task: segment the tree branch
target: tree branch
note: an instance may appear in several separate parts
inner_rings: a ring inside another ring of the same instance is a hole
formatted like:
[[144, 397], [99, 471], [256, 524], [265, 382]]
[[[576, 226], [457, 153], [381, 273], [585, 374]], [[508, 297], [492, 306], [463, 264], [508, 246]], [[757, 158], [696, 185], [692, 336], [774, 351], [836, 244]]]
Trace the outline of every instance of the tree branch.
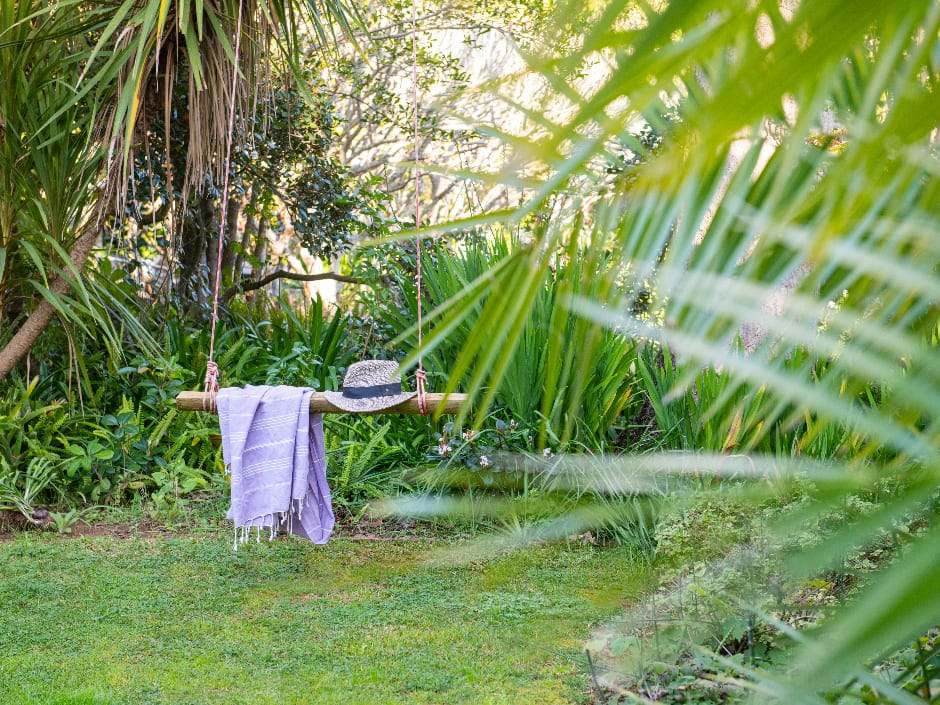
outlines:
[[346, 283], [361, 284], [365, 283], [354, 277], [336, 274], [331, 272], [319, 274], [306, 274], [287, 271], [276, 271], [257, 280], [244, 280], [226, 290], [219, 299], [224, 304], [237, 294], [259, 289], [278, 279], [286, 279], [307, 282], [311, 281], [332, 280]]
[[[56, 308], [44, 297], [38, 304], [0, 353], [0, 379], [5, 378], [21, 358], [27, 354], [36, 340], [56, 313]], [[93, 249], [98, 236], [97, 229], [89, 225], [74, 244], [70, 254], [70, 258], [76, 272], [80, 272]], [[71, 290], [71, 282], [67, 277], [59, 276], [53, 280], [49, 288], [55, 295], [63, 296], [68, 295]]]

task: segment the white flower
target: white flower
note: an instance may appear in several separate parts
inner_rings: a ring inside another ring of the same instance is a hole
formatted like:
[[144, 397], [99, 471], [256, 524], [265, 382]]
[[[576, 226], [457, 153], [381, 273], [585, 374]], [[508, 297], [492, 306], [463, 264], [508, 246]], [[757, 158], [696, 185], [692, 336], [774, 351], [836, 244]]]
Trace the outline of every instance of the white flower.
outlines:
[[469, 430], [464, 431], [462, 435], [463, 439], [468, 442], [472, 442], [476, 436], [476, 432], [472, 429], [467, 429]]
[[544, 458], [548, 459], [549, 458], [553, 457], [553, 453], [551, 449], [549, 448], [545, 448], [542, 453]]
[[480, 455], [479, 458], [479, 464], [481, 468], [486, 468], [490, 465], [490, 461], [486, 455]]
[[451, 446], [447, 442], [445, 438], [441, 438], [438, 444], [438, 451], [440, 455], [444, 457], [448, 457], [452, 451]]

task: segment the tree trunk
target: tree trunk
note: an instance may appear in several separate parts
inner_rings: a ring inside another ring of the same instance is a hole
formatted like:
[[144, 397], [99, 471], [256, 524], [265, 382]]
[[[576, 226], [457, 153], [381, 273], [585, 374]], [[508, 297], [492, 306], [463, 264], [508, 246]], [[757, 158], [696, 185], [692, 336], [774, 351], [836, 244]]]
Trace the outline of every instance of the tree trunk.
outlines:
[[[236, 246], [238, 230], [238, 222], [242, 205], [242, 199], [233, 197], [228, 200], [226, 211], [226, 225], [222, 258], [221, 271], [222, 275], [220, 284], [220, 288], [238, 281], [239, 277], [234, 268], [236, 257]], [[215, 268], [215, 261], [210, 265]]]
[[[7, 345], [0, 352], [0, 379], [5, 378], [19, 361], [27, 354], [44, 329], [56, 314], [56, 310], [48, 300], [42, 299]], [[97, 228], [90, 228], [75, 243], [70, 254], [70, 258], [76, 269], [80, 272], [91, 252], [98, 237]], [[67, 295], [71, 288], [68, 280], [60, 277], [54, 280], [50, 287], [51, 291], [61, 296]]]
[[[263, 207], [258, 219], [258, 227], [254, 254], [254, 259], [258, 264], [254, 272], [258, 277], [264, 274], [267, 245], [267, 239], [266, 235], [267, 227], [267, 208]], [[251, 295], [248, 300], [254, 302], [255, 296]]]
[[245, 209], [248, 214], [242, 236], [240, 249], [236, 254], [234, 263], [232, 267], [232, 274], [233, 282], [237, 282], [241, 280], [242, 276], [242, 268], [245, 256], [251, 245], [251, 237], [253, 232], [257, 233], [260, 228], [260, 214], [255, 213], [258, 197], [258, 188], [252, 188], [250, 199]]
[[180, 273], [178, 285], [179, 297], [184, 308], [191, 311], [194, 306], [203, 307], [205, 303], [204, 282], [201, 275], [201, 267], [207, 256], [208, 235], [213, 219], [214, 207], [209, 198], [203, 194], [194, 194], [192, 198], [197, 199], [192, 208], [192, 216], [184, 218], [180, 229], [179, 250]]

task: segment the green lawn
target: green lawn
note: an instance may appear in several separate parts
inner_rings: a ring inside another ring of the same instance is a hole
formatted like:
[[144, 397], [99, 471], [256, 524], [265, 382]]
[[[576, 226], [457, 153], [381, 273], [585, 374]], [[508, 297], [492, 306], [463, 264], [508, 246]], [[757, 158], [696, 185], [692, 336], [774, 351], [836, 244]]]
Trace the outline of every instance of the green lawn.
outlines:
[[236, 554], [225, 534], [197, 533], [161, 539], [21, 535], [0, 545], [0, 703], [22, 705], [269, 704], [312, 703], [556, 703], [585, 701], [589, 682], [580, 645], [593, 625], [642, 590], [650, 569], [631, 560], [628, 550], [554, 544], [464, 567], [432, 561], [440, 546], [426, 541], [354, 542], [340, 537], [321, 547], [294, 539], [244, 546]]

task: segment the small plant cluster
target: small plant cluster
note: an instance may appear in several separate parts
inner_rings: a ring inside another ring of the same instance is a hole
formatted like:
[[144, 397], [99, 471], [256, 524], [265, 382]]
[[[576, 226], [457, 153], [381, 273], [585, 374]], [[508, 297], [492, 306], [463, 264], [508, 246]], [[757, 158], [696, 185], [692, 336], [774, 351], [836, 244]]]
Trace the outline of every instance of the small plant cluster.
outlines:
[[[182, 383], [183, 371], [174, 366], [136, 359], [134, 365], [123, 368], [105, 380], [111, 387], [99, 387], [78, 409], [71, 409], [63, 399], [41, 400], [36, 378], [1, 405], [0, 412], [0, 508], [17, 510], [28, 519], [62, 529], [78, 519], [83, 509], [97, 504], [127, 501], [134, 497], [148, 497], [158, 508], [169, 509], [187, 504], [186, 494], [211, 487], [219, 456], [213, 440], [214, 431], [206, 420], [179, 415], [170, 405]], [[118, 399], [114, 412], [101, 412]], [[61, 513], [53, 509], [66, 506]]]
[[493, 467], [492, 459], [495, 452], [502, 451], [529, 452], [533, 451], [533, 437], [531, 429], [524, 429], [514, 418], [507, 421], [497, 418], [492, 423], [479, 431], [472, 428], [457, 429], [452, 421], [445, 424], [441, 432], [435, 435], [438, 444], [431, 449], [430, 458], [446, 461], [445, 466], [457, 464], [472, 470], [487, 471]]
[[335, 509], [342, 511], [356, 519], [360, 518], [371, 501], [388, 495], [403, 484], [402, 475], [410, 460], [407, 450], [388, 438], [393, 427], [392, 422], [378, 423], [373, 418], [364, 417], [346, 421], [338, 420], [330, 422], [326, 436], [327, 452], [327, 476]]
[[[623, 619], [599, 629], [587, 647], [604, 672], [599, 682], [608, 704], [632, 702], [634, 695], [662, 703], [709, 703], [750, 702], [747, 681], [760, 683], [786, 664], [788, 655], [800, 640], [799, 633], [820, 627], [844, 603], [851, 600], [859, 587], [902, 550], [909, 533], [920, 531], [923, 515], [910, 515], [894, 537], [884, 535], [847, 555], [839, 568], [795, 579], [780, 559], [781, 541], [794, 556], [826, 539], [835, 527], [863, 520], [883, 509], [876, 496], [855, 496], [817, 523], [794, 531], [789, 524], [776, 524], [790, 509], [804, 505], [814, 490], [810, 482], [786, 498], [780, 496], [757, 511], [743, 500], [738, 487], [723, 487], [661, 517], [656, 534], [656, 558], [664, 583]], [[934, 629], [873, 664], [873, 672], [889, 686], [901, 688], [929, 703], [937, 701], [934, 684], [940, 672], [940, 630]], [[884, 703], [876, 684], [851, 682], [826, 693], [828, 703]]]

